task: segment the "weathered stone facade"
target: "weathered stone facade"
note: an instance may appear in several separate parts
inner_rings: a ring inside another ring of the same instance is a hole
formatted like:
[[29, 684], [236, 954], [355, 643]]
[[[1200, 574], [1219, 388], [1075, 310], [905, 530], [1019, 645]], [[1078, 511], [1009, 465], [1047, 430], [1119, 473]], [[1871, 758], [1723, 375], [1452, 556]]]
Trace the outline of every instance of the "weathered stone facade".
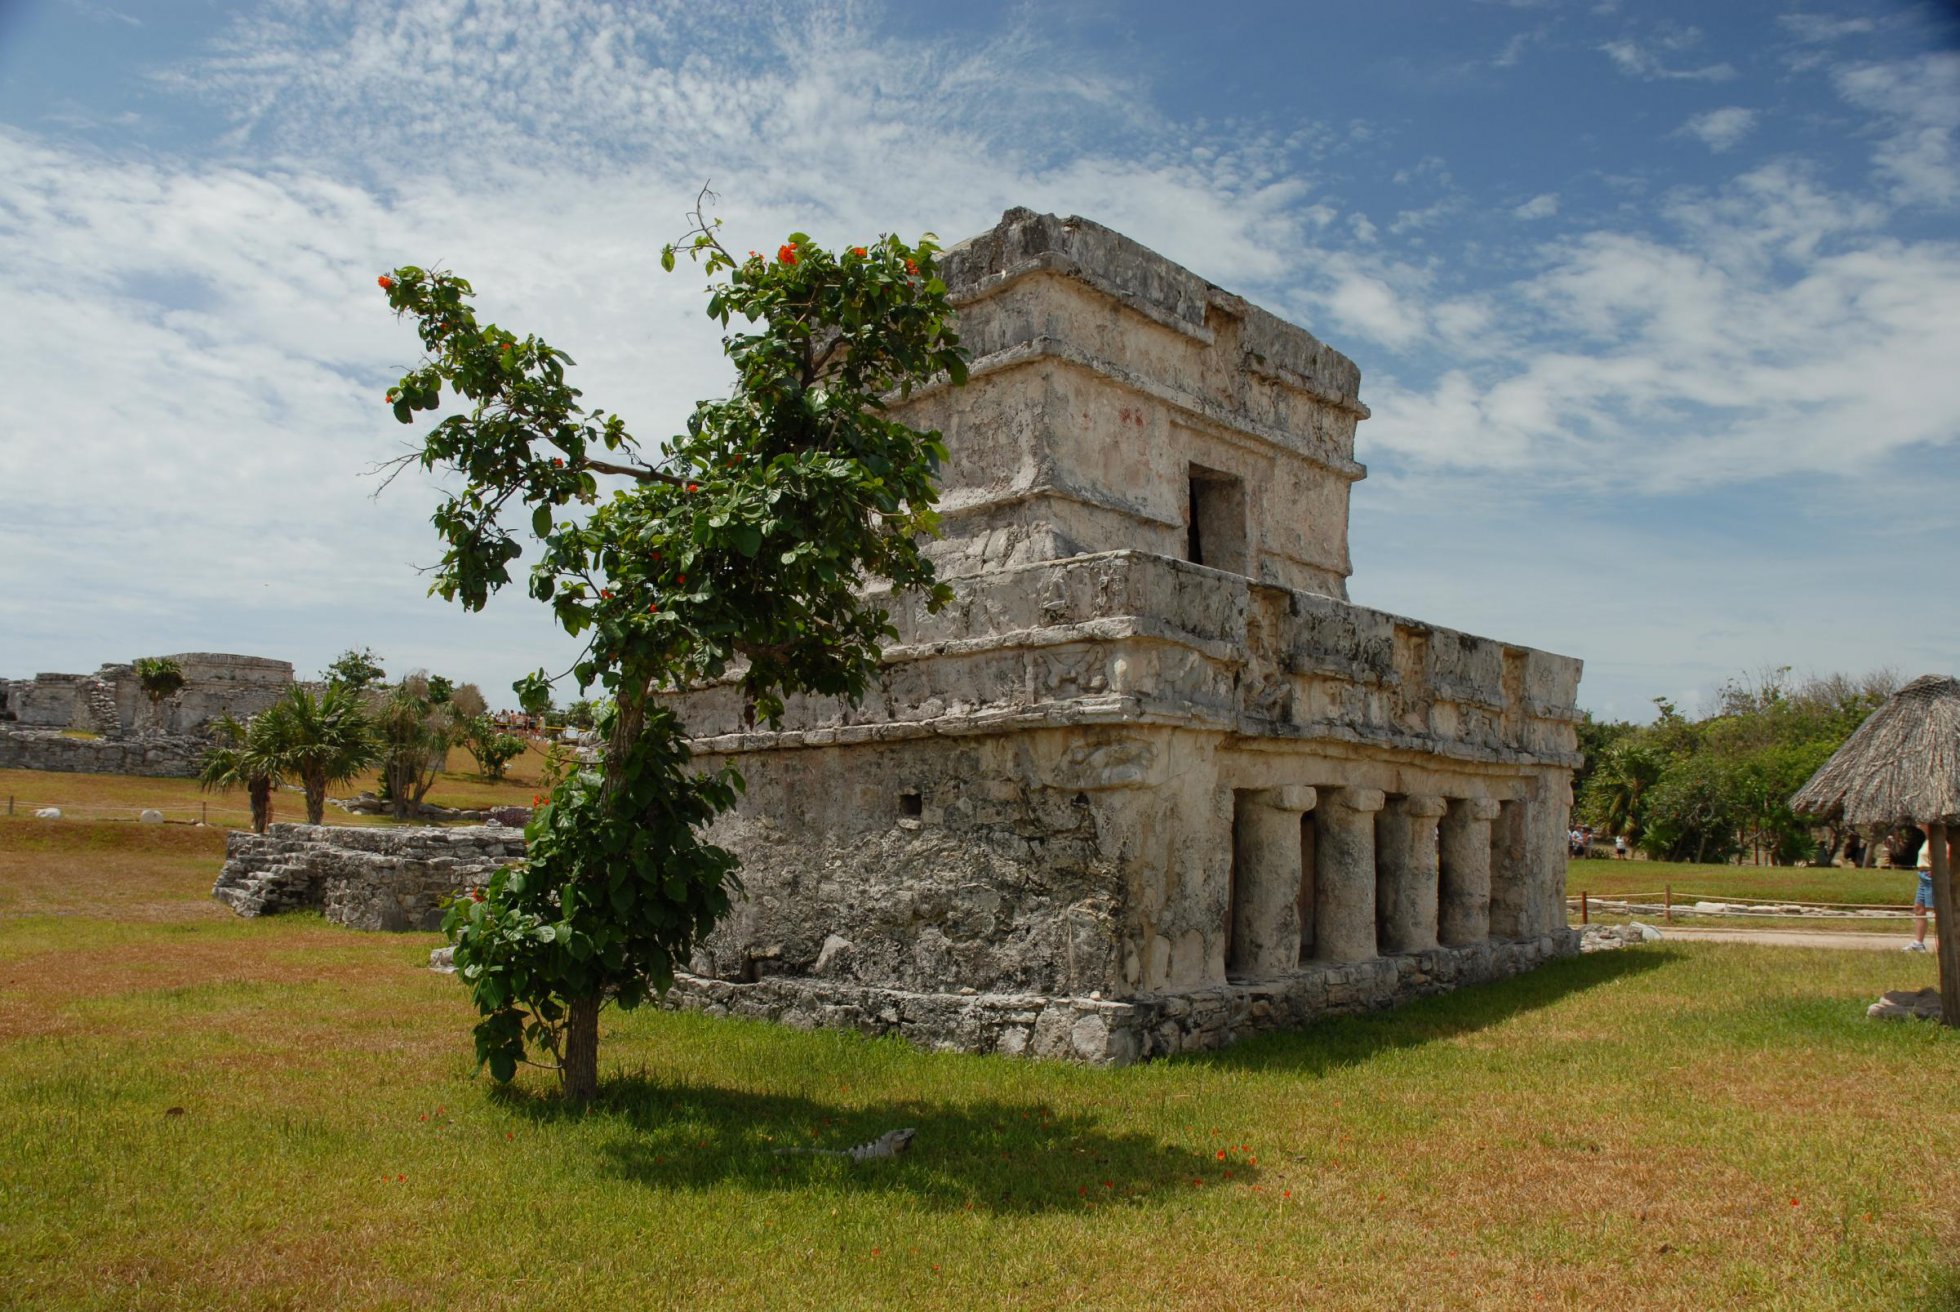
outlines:
[[733, 758], [750, 786], [713, 837], [741, 855], [747, 896], [705, 946], [675, 997], [686, 1006], [899, 1033], [928, 1044], [1116, 1062], [1226, 1042], [1240, 1034], [1516, 972], [1577, 949], [1561, 901], [1579, 662], [1349, 604], [1348, 494], [1366, 470], [1353, 460], [1359, 369], [1311, 336], [1097, 224], [1017, 210], [942, 261], [974, 359], [970, 386], [917, 393], [902, 413], [946, 435], [942, 534], [931, 550], [956, 599], [936, 616], [901, 598], [881, 685], [859, 708], [816, 699], [794, 703], [780, 732], [749, 731], [733, 683], [673, 697], [706, 765]]
[[524, 855], [523, 831], [492, 826], [451, 828], [427, 827], [399, 828], [274, 824], [262, 835], [239, 831], [227, 836], [227, 859], [212, 894], [244, 917], [319, 907], [330, 921], [365, 930], [432, 930], [440, 927], [443, 900], [485, 883], [496, 869]]
[[[294, 668], [286, 661], [217, 653], [181, 653], [174, 656], [186, 678], [182, 689], [159, 703], [152, 703], [142, 688], [132, 664], [106, 664], [93, 675], [42, 673], [31, 679], [0, 680], [0, 767], [80, 772], [194, 776], [205, 745], [202, 731], [224, 713], [245, 719], [269, 706], [294, 683]], [[94, 735], [89, 738], [65, 736], [65, 731]]]

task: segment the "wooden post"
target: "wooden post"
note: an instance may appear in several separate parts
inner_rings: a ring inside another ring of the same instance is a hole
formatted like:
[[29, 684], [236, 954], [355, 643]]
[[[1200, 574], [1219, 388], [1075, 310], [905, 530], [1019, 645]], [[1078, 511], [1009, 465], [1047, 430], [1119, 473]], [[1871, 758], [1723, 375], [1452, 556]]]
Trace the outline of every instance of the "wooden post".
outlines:
[[208, 822], [208, 802], [200, 802], [200, 825], [206, 825]]
[[1589, 923], [1589, 903], [1587, 891], [1582, 891], [1581, 896], [1581, 922], [1584, 926]]
[[1960, 933], [1955, 932], [1956, 900], [1953, 878], [1953, 863], [1947, 828], [1943, 823], [1935, 822], [1926, 826], [1927, 840], [1931, 845], [1930, 870], [1934, 893], [1934, 905], [1941, 1001], [1941, 1020], [1945, 1026], [1960, 1028]]
[[1671, 883], [1664, 886], [1664, 922], [1672, 923], [1672, 898]]

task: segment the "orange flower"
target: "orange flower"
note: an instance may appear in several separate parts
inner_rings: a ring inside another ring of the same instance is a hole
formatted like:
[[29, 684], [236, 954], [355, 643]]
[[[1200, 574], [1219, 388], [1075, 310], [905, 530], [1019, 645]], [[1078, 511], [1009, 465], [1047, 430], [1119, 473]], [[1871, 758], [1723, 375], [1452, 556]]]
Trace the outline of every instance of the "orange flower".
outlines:
[[614, 594], [608, 589], [601, 589], [600, 594], [601, 598], [605, 600], [610, 600]]
[[395, 284], [393, 279], [385, 274], [377, 278], [377, 283], [384, 291], [391, 290]]
[[919, 271], [919, 267], [915, 261], [909, 258], [905, 261], [908, 274], [917, 275]]
[[564, 465], [564, 459], [555, 457], [551, 459], [551, 465], [555, 468], [562, 468]]
[[862, 246], [852, 248], [852, 254], [859, 257], [865, 257], [868, 249]]
[[648, 607], [648, 613], [653, 614], [658, 612], [657, 604], [650, 603]]
[[1216, 1154], [1216, 1159], [1222, 1161], [1226, 1159], [1227, 1155], [1226, 1151], [1221, 1149]]
[[778, 259], [781, 264], [794, 265], [798, 262], [798, 256], [794, 244], [785, 244], [779, 248]]
[[698, 491], [698, 484], [691, 482], [686, 485], [686, 491], [689, 493], [694, 493]]

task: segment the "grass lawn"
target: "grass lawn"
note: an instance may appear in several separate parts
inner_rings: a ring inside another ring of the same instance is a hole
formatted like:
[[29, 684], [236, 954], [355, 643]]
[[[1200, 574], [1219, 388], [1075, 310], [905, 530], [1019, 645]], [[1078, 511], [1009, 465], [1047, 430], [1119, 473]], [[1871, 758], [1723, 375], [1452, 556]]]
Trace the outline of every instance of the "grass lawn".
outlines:
[[[1881, 989], [1933, 983], [1931, 961], [1900, 955], [1664, 944], [1558, 963], [1529, 977], [1211, 1054], [1115, 1072], [915, 1051], [897, 1042], [652, 1012], [605, 1018], [606, 1097], [586, 1116], [565, 1115], [531, 1072], [508, 1092], [471, 1077], [461, 987], [421, 968], [436, 937], [347, 932], [310, 915], [244, 922], [207, 899], [224, 838], [218, 830], [0, 820], [0, 1301], [21, 1308], [635, 1307], [640, 1308], [1513, 1306], [1938, 1308], [1959, 1302], [1960, 1037], [1929, 1025], [1866, 1022], [1862, 1009]], [[858, 1167], [776, 1148], [846, 1146], [903, 1124], [919, 1130], [910, 1156]]]
[[[212, 825], [249, 828], [250, 808], [243, 791], [204, 793], [192, 779], [0, 769], [0, 818], [10, 797], [17, 817], [41, 807], [59, 806], [67, 819], [134, 820], [143, 808], [159, 809], [172, 822], [190, 822], [205, 816]], [[436, 805], [467, 810], [498, 805], [527, 806], [538, 789], [546, 754], [534, 744], [507, 768], [506, 779], [492, 784], [476, 775], [474, 760], [461, 748], [452, 751], [448, 761], [455, 768], [441, 775], [424, 801]], [[295, 788], [274, 794], [274, 822], [304, 822], [304, 796]], [[349, 783], [330, 788], [328, 796], [351, 797], [357, 792], [378, 790], [379, 774], [371, 770]], [[355, 816], [328, 805], [324, 818], [327, 824], [393, 823], [383, 817]]]

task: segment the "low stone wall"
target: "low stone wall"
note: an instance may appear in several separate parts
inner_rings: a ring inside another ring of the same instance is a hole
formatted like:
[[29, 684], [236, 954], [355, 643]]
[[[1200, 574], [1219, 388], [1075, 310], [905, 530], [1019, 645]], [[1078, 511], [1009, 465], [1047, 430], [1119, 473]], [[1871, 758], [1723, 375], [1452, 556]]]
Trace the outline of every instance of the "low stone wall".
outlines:
[[1310, 965], [1283, 979], [1121, 1001], [1026, 994], [919, 993], [844, 984], [833, 980], [778, 976], [744, 984], [680, 974], [664, 1002], [670, 1008], [770, 1020], [799, 1028], [848, 1028], [875, 1035], [895, 1034], [926, 1048], [1058, 1059], [1113, 1066], [1184, 1052], [1221, 1048], [1255, 1033], [1298, 1029], [1319, 1018], [1386, 1009], [1419, 997], [1520, 974], [1555, 958], [1577, 955], [1578, 932], [1558, 930], [1541, 937], [1446, 948], [1343, 965]]
[[91, 739], [68, 736], [58, 731], [0, 728], [0, 768], [30, 769], [57, 772], [179, 777], [194, 777], [207, 744], [201, 738], [184, 736], [146, 739]]
[[523, 856], [526, 844], [521, 830], [493, 826], [454, 828], [376, 828], [275, 824], [263, 835], [236, 831], [227, 838], [227, 859], [212, 894], [243, 917], [319, 907], [328, 919], [359, 930], [432, 930], [440, 927], [443, 900], [486, 882], [495, 870]]

